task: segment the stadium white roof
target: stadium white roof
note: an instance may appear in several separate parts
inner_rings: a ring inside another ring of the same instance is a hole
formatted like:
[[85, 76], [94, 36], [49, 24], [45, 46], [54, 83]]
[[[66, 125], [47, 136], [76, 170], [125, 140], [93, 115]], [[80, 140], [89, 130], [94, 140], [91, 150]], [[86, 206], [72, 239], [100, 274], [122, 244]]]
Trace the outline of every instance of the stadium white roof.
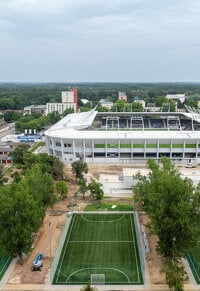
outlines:
[[94, 119], [95, 119], [97, 112], [94, 107], [94, 109], [93, 110], [86, 112], [79, 113], [75, 113], [69, 114], [54, 125], [48, 129], [46, 133], [58, 131], [65, 129], [64, 130], [74, 129], [78, 130], [86, 128], [92, 124]]
[[[179, 130], [175, 131], [161, 130], [151, 130], [153, 131], [137, 130], [132, 131], [128, 130], [127, 131], [113, 130], [88, 130], [88, 127], [91, 126], [98, 112], [94, 108], [93, 110], [86, 112], [69, 114], [57, 123], [48, 129], [45, 133], [46, 136], [57, 138], [64, 138], [71, 139], [69, 138], [80, 139], [104, 139], [109, 140], [116, 139], [120, 140], [125, 139], [154, 139], [156, 138], [165, 140], [174, 139], [180, 140], [183, 139], [200, 139], [200, 135], [199, 131], [185, 131]], [[195, 113], [182, 113], [189, 118]], [[200, 114], [196, 114], [198, 118], [198, 122], [200, 122]]]
[[195, 139], [200, 139], [200, 135], [199, 132], [191, 131], [156, 131], [110, 131], [112, 130], [107, 131], [103, 131], [91, 130], [93, 131], [85, 130], [79, 131], [72, 129], [67, 130], [65, 129], [56, 130], [56, 131], [52, 130], [50, 131], [48, 130], [45, 134], [45, 135], [54, 137], [55, 138], [66, 138], [71, 139], [69, 138], [80, 139], [111, 139], [109, 140], [115, 139], [120, 140], [127, 139], [153, 139], [158, 138], [159, 140], [163, 139], [164, 140], [175, 139], [179, 140], [180, 139], [186, 139], [190, 140]]

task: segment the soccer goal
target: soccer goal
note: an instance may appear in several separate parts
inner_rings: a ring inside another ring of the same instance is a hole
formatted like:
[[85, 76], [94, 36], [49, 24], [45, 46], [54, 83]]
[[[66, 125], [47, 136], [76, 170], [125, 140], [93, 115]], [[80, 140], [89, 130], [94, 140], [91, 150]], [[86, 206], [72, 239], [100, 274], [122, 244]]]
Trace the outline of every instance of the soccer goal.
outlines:
[[105, 274], [91, 274], [91, 285], [104, 285], [105, 283]]

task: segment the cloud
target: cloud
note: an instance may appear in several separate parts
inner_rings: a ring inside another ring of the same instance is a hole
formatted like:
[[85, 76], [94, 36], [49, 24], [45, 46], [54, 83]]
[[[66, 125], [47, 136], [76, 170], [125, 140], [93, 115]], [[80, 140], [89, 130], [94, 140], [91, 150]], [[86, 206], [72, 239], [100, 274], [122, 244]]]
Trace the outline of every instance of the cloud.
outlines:
[[[0, 60], [1, 66], [8, 67], [8, 71], [15, 66], [22, 69], [33, 68], [28, 72], [36, 75], [36, 63], [40, 72], [45, 72], [45, 67], [51, 67], [51, 73], [61, 71], [63, 75], [69, 65], [71, 73], [74, 62], [81, 70], [72, 73], [82, 77], [87, 70], [88, 76], [100, 77], [105, 75], [105, 67], [107, 63], [107, 74], [117, 77], [117, 72], [110, 73], [120, 67], [126, 67], [125, 71], [130, 73], [134, 66], [138, 72], [146, 69], [150, 64], [159, 71], [159, 66], [169, 72], [168, 64], [180, 67], [181, 59], [186, 59], [194, 64], [194, 58], [198, 59], [200, 20], [200, 0], [153, 0], [55, 0], [0, 0], [0, 38], [1, 42], [0, 53]], [[98, 73], [90, 72], [98, 67]]]

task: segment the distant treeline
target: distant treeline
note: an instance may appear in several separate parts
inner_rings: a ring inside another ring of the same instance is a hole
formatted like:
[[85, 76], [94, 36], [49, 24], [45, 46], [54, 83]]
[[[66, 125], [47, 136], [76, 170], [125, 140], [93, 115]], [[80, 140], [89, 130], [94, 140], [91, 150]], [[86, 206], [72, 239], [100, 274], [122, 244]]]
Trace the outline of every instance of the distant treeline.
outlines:
[[100, 99], [106, 99], [110, 101], [116, 101], [118, 96], [118, 91], [126, 92], [128, 98], [128, 102], [132, 102], [134, 97], [137, 96], [147, 102], [154, 102], [155, 97], [160, 96], [164, 96], [167, 94], [185, 94], [193, 99], [197, 101], [200, 100], [200, 83], [37, 83], [30, 84], [28, 83], [0, 83], [0, 110], [4, 110], [8, 109], [15, 110], [22, 110], [25, 106], [34, 105], [45, 104], [49, 102], [61, 102], [61, 91], [65, 91], [70, 87], [77, 87], [78, 89], [79, 105], [81, 105], [80, 99], [87, 99], [92, 102], [95, 106]]

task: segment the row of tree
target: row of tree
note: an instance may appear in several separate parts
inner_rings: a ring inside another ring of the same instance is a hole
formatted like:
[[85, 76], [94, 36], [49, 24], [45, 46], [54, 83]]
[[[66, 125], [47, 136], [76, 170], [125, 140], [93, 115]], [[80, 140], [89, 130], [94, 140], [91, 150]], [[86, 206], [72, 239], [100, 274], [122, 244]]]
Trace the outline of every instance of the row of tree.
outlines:
[[147, 104], [155, 101], [155, 97], [160, 96], [165, 96], [168, 94], [185, 94], [195, 101], [198, 101], [200, 96], [200, 84], [162, 83], [137, 83], [95, 83], [61, 84], [49, 83], [47, 84], [0, 84], [0, 110], [23, 110], [24, 106], [32, 105], [45, 104], [49, 102], [61, 102], [61, 91], [66, 91], [69, 86], [74, 87], [78, 87], [79, 102], [79, 106], [83, 106], [80, 100], [85, 99], [92, 101], [94, 106], [101, 99], [107, 99], [114, 102], [118, 99], [118, 91], [126, 92], [128, 98], [128, 102], [131, 103], [134, 96], [139, 96], [139, 98], [145, 100]]
[[[52, 207], [58, 198], [63, 199], [67, 197], [69, 188], [63, 173], [63, 163], [56, 157], [44, 153], [36, 155], [31, 152], [28, 144], [21, 144], [12, 152], [13, 162], [17, 169], [10, 175], [13, 179], [12, 183], [4, 184], [6, 180], [1, 166], [0, 169], [0, 228], [0, 245], [13, 257], [18, 257], [20, 261], [24, 255], [28, 253], [35, 238], [35, 235], [43, 220], [48, 207]], [[85, 193], [89, 190], [91, 196], [97, 199], [103, 198], [103, 192], [101, 188], [101, 184], [93, 179], [88, 185], [85, 175], [88, 171], [88, 165], [82, 161], [77, 161], [72, 164], [72, 170], [75, 175], [76, 180], [79, 186], [79, 193], [83, 194], [83, 199]]]
[[[66, 185], [62, 187], [62, 191], [67, 195], [68, 188], [63, 176], [63, 163], [58, 158], [43, 154], [36, 155], [30, 152], [28, 144], [22, 144], [16, 148], [12, 154], [14, 163], [16, 170], [11, 174], [12, 182], [8, 184], [5, 184], [5, 177], [2, 168], [0, 170], [0, 210], [0, 230], [1, 234], [0, 239], [0, 244], [7, 252], [11, 257], [18, 257], [21, 261], [23, 254], [27, 254], [29, 250], [30, 250], [36, 234], [45, 216], [47, 208], [53, 206], [58, 199], [57, 193], [60, 191], [59, 184], [63, 182]], [[53, 182], [56, 180], [56, 184]]]
[[149, 225], [150, 231], [158, 236], [157, 252], [165, 258], [165, 265], [166, 279], [169, 286], [170, 290], [179, 291], [183, 291], [183, 282], [185, 274], [184, 268], [181, 264], [181, 259], [186, 256], [188, 250], [198, 242], [200, 237], [200, 228], [199, 224], [200, 220], [200, 183], [196, 188], [193, 184], [191, 180], [187, 178], [183, 179], [169, 159], [163, 158], [161, 167], [153, 160], [149, 160], [148, 164], [150, 171], [148, 177], [137, 174], [138, 183], [133, 187], [135, 200], [136, 205], [142, 205], [151, 219]]
[[56, 199], [56, 195], [54, 194], [53, 181], [52, 177], [49, 173], [44, 173], [40, 166], [41, 165], [35, 165], [25, 171], [23, 179], [15, 180], [12, 184], [5, 186], [1, 186], [0, 191], [1, 191], [0, 200], [0, 230], [1, 234], [0, 239], [0, 245], [6, 250], [8, 254], [14, 257], [18, 256], [21, 261], [23, 255], [29, 251], [34, 240], [34, 236], [42, 222], [47, 208], [55, 203]]

